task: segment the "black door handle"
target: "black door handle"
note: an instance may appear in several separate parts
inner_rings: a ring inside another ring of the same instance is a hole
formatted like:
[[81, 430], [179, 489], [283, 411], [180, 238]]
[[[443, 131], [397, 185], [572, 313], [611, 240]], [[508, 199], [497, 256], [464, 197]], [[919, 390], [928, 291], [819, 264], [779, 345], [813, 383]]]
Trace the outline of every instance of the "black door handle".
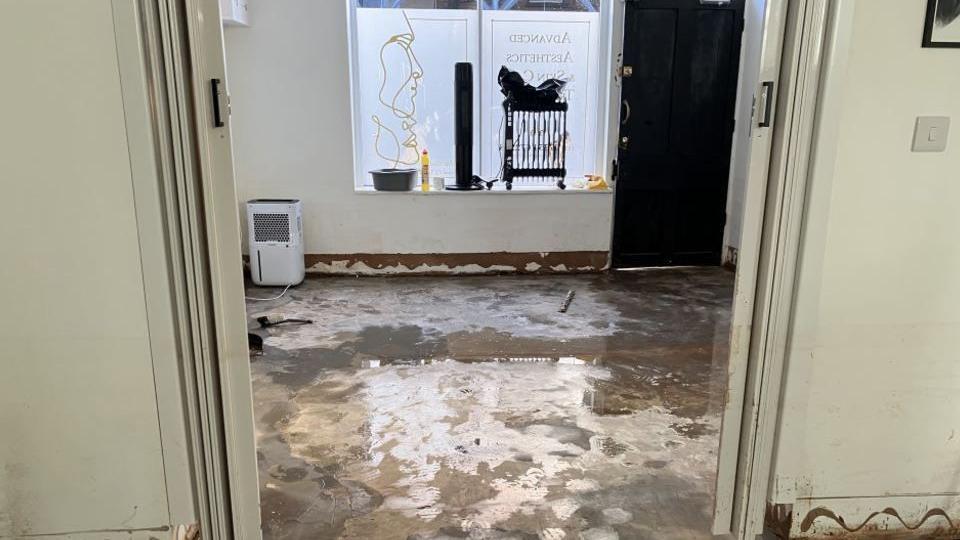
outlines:
[[761, 96], [763, 100], [763, 113], [758, 123], [758, 127], [770, 127], [772, 124], [772, 109], [774, 98], [774, 81], [764, 81], [761, 86], [762, 91]]
[[212, 105], [213, 113], [213, 123], [214, 127], [222, 127], [225, 125], [222, 118], [221, 107], [221, 99], [222, 95], [220, 91], [220, 87], [221, 79], [215, 78], [211, 80]]

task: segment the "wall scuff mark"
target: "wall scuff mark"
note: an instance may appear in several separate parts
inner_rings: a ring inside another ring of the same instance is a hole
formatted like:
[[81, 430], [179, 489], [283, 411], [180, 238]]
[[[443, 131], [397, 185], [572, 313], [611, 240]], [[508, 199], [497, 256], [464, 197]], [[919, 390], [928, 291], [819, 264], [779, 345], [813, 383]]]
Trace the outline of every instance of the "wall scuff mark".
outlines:
[[871, 513], [863, 522], [856, 526], [851, 526], [847, 524], [843, 517], [824, 507], [818, 507], [809, 511], [801, 523], [800, 528], [801, 532], [806, 532], [810, 530], [816, 520], [820, 518], [826, 518], [832, 520], [848, 532], [855, 533], [867, 526], [873, 519], [883, 515], [894, 517], [908, 530], [912, 531], [920, 528], [928, 520], [935, 517], [940, 517], [947, 521], [950, 530], [958, 528], [944, 510], [940, 508], [935, 508], [927, 511], [917, 523], [911, 525], [904, 520], [895, 509], [888, 507], [880, 511]]
[[764, 523], [764, 528], [780, 540], [789, 540], [793, 521], [793, 504], [774, 504], [767, 502]]

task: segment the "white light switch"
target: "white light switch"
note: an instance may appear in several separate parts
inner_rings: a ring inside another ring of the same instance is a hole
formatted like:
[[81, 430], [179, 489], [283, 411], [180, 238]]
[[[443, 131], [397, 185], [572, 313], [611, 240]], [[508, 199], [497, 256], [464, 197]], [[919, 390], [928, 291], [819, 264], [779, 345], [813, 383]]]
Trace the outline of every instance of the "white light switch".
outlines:
[[945, 117], [922, 116], [917, 118], [912, 149], [915, 152], [942, 152], [946, 150], [947, 139], [949, 130], [950, 118]]

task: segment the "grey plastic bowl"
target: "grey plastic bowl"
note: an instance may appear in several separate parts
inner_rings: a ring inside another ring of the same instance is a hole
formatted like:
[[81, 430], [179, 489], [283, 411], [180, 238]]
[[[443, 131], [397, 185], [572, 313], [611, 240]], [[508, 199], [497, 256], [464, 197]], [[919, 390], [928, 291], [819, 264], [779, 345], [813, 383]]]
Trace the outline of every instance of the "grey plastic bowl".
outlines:
[[416, 178], [416, 169], [380, 169], [369, 172], [372, 176], [375, 190], [380, 191], [409, 191], [413, 189]]

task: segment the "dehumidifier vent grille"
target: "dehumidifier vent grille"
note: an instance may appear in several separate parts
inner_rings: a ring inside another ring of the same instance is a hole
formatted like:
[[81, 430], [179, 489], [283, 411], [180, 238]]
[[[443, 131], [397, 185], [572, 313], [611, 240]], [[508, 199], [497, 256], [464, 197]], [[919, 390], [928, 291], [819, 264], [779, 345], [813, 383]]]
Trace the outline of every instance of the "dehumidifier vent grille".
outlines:
[[290, 218], [288, 214], [284, 213], [253, 213], [254, 227], [254, 238], [255, 242], [277, 242], [290, 243]]

